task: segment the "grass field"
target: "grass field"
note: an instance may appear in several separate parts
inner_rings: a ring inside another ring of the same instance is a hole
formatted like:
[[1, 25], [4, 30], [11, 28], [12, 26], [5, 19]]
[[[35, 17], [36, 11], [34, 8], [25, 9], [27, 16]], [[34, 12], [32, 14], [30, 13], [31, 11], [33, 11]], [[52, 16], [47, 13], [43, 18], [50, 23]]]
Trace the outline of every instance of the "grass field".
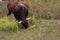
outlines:
[[[5, 0], [5, 2], [2, 3], [0, 3], [0, 40], [60, 40], [60, 0]], [[8, 13], [7, 7], [6, 7], [9, 2], [11, 2], [11, 1], [18, 1], [19, 3], [24, 3], [28, 7], [29, 13], [28, 17], [31, 17], [31, 19], [28, 22], [29, 23], [29, 27], [27, 29], [21, 29], [20, 27], [22, 27], [22, 25], [21, 24], [18, 26], [17, 21], [15, 19], [13, 14], [7, 17], [7, 13]], [[32, 16], [33, 14], [34, 16]], [[32, 17], [31, 17], [32, 16]]]
[[4, 32], [0, 32], [0, 40], [60, 40], [60, 20], [40, 20], [40, 24], [36, 25], [34, 26], [36, 27], [31, 26], [27, 29], [21, 29], [20, 31], [14, 32], [6, 32], [8, 33]]
[[[13, 18], [14, 19], [10, 19], [10, 17], [4, 17], [0, 19], [0, 31], [9, 32], [19, 31], [21, 28], [24, 28], [22, 24], [20, 22], [20, 24], [17, 22], [18, 21]], [[27, 21], [29, 26], [34, 25], [35, 24], [37, 19], [36, 20], [35, 16], [31, 16], [30, 18], [31, 19]]]

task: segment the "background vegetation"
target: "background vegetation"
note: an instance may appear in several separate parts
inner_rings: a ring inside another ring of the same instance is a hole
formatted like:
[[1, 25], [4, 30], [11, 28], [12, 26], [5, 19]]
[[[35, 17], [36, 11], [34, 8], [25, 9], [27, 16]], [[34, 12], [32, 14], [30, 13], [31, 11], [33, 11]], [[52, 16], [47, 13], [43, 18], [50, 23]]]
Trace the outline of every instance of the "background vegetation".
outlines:
[[17, 2], [24, 3], [29, 9], [29, 11], [30, 15], [29, 13], [30, 17], [32, 15], [36, 15], [38, 17], [36, 18], [47, 19], [60, 19], [60, 0], [6, 0], [2, 3], [0, 3], [0, 14], [1, 16], [0, 17], [2, 17], [6, 16], [7, 13], [7, 9], [6, 5], [10, 2]]

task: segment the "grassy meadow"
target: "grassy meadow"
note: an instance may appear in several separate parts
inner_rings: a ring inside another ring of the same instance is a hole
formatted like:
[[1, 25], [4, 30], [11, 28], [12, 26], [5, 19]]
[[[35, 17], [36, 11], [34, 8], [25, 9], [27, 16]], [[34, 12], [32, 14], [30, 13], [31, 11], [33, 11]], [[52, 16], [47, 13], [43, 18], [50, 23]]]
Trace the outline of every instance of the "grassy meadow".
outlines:
[[[23, 29], [23, 25], [20, 23], [19, 25], [17, 21], [18, 20], [12, 19], [8, 18], [10, 17], [3, 17], [5, 18], [1, 18], [0, 21], [0, 31], [9, 32], [19, 31], [22, 27]], [[35, 24], [36, 20], [34, 16], [33, 15], [29, 21], [28, 19], [28, 25], [30, 26]]]
[[[2, 3], [0, 3], [0, 40], [60, 40], [60, 0], [6, 0]], [[22, 29], [23, 26], [20, 24], [18, 24], [16, 19], [15, 19], [13, 14], [12, 14], [9, 16], [7, 16], [8, 11], [6, 6], [8, 6], [6, 5], [10, 2], [16, 2], [16, 1], [20, 3], [23, 3], [28, 7], [29, 13], [28, 17], [31, 17], [30, 21], [29, 19], [28, 22], [29, 27], [26, 29]]]

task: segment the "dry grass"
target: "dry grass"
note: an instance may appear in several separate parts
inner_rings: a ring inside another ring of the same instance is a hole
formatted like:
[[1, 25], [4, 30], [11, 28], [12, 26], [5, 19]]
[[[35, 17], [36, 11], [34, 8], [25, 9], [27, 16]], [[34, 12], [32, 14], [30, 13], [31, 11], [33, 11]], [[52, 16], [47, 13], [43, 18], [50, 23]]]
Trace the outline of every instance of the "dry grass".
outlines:
[[[28, 15], [32, 16], [30, 15], [35, 15], [41, 18], [42, 19], [60, 19], [60, 0], [20, 0], [19, 2], [23, 3], [29, 8], [29, 12], [30, 14]], [[4, 3], [0, 4], [0, 14], [1, 16], [0, 17], [2, 17], [6, 16], [7, 12], [7, 8], [6, 5], [8, 4], [8, 0], [6, 0]], [[13, 0], [15, 1], [17, 0]]]

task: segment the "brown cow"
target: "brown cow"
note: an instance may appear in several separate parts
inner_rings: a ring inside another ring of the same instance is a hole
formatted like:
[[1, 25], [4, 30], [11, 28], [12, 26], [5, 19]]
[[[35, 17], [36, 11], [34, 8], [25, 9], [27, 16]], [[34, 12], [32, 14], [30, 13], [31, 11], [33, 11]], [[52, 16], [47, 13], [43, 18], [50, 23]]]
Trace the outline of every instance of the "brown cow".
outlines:
[[7, 8], [8, 8], [8, 12], [7, 16], [11, 14], [12, 13], [13, 13], [16, 19], [16, 21], [17, 19], [19, 23], [21, 20], [23, 25], [26, 29], [28, 26], [28, 22], [27, 24], [26, 18], [28, 15], [28, 9], [24, 4], [15, 2], [13, 3], [8, 3]]

